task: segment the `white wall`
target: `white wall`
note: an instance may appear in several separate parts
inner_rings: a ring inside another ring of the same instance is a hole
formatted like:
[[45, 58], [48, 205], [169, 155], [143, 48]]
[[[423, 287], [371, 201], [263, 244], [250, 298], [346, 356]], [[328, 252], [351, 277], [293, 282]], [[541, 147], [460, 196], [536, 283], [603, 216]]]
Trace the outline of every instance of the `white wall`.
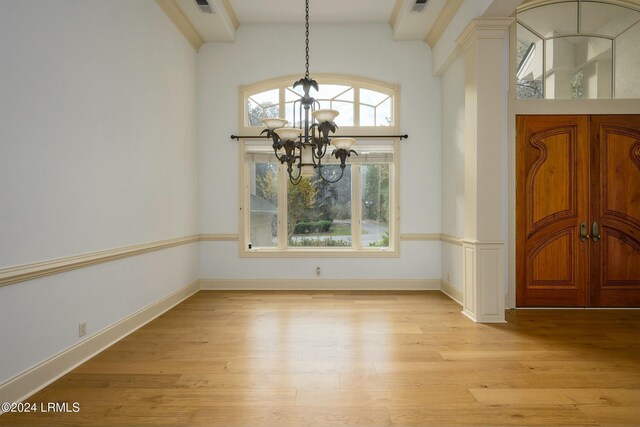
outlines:
[[[400, 106], [400, 129], [411, 137], [401, 143], [400, 178], [401, 232], [406, 233], [439, 233], [441, 228], [441, 191], [440, 80], [432, 76], [431, 57], [428, 46], [421, 42], [393, 42], [392, 29], [383, 24], [340, 25], [314, 24], [311, 29], [311, 73], [333, 73], [365, 77], [401, 85]], [[228, 137], [238, 131], [238, 86], [293, 74], [302, 76], [304, 69], [304, 28], [300, 25], [243, 25], [238, 29], [235, 43], [210, 43], [203, 46], [198, 54], [199, 122], [199, 213], [200, 233], [238, 234], [238, 174], [237, 144]], [[339, 265], [346, 267], [329, 274], [339, 277], [354, 276], [359, 278], [386, 277], [440, 279], [440, 242], [403, 242], [400, 259], [372, 259], [326, 260], [319, 263], [315, 260], [265, 260], [238, 258], [237, 243], [219, 242], [201, 242], [200, 278], [236, 278], [273, 277], [290, 278], [315, 277], [315, 266], [324, 264], [328, 267]]]
[[442, 76], [442, 132], [443, 140], [442, 157], [443, 169], [442, 184], [443, 188], [442, 201], [442, 232], [453, 236], [462, 237], [464, 233], [464, 133], [465, 103], [465, 78], [464, 55], [459, 55]]
[[[53, 2], [22, 0], [0, 2], [0, 251], [0, 268], [188, 235], [197, 233], [196, 114], [196, 54], [153, 0], [69, 0]], [[0, 383], [78, 342], [78, 321], [87, 321], [90, 335], [197, 279], [197, 244], [191, 244], [0, 288]]]
[[[464, 143], [465, 95], [465, 68], [464, 55], [459, 54], [442, 75], [442, 135], [443, 139], [442, 160], [442, 233], [460, 238], [464, 237]], [[462, 290], [462, 246], [442, 241], [442, 278]]]
[[635, 26], [623, 34], [616, 40], [615, 75], [616, 92], [615, 96], [618, 98], [640, 98], [640, 85], [638, 85], [638, 72], [640, 69], [640, 43], [637, 42], [640, 40], [640, 24], [636, 24]]

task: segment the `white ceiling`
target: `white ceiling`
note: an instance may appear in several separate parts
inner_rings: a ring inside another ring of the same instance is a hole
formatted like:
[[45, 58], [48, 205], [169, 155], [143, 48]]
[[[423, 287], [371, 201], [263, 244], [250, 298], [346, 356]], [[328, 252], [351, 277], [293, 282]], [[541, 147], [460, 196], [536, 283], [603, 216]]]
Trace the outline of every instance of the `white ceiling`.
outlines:
[[210, 0], [209, 2], [215, 13], [210, 14], [202, 13], [195, 4], [194, 0], [177, 0], [178, 4], [195, 29], [205, 41], [233, 41], [235, 28], [233, 28], [233, 24], [225, 12], [224, 6], [220, 0]]
[[[310, 12], [311, 22], [344, 24], [353, 23], [391, 23], [395, 40], [423, 40], [435, 26], [434, 24], [444, 15], [449, 16], [441, 22], [446, 26], [461, 4], [481, 2], [478, 0], [465, 0], [461, 2], [450, 0], [429, 0], [426, 8], [420, 13], [411, 12], [415, 0], [310, 0]], [[305, 0], [208, 0], [214, 10], [214, 14], [203, 14], [196, 5], [194, 0], [163, 0], [176, 3], [200, 37], [202, 42], [234, 41], [236, 28], [245, 24], [304, 24]], [[524, 0], [482, 0], [482, 4], [489, 7], [496, 16], [508, 16]], [[438, 28], [436, 39], [442, 34], [442, 28]], [[393, 20], [394, 10], [397, 12]]]
[[396, 40], [424, 40], [429, 31], [433, 26], [443, 9], [447, 0], [430, 0], [425, 8], [421, 13], [411, 12], [414, 2], [412, 1], [403, 1], [400, 8], [394, 27], [394, 36]]
[[[311, 22], [351, 23], [372, 22], [384, 23], [388, 22], [395, 4], [395, 0], [310, 0], [310, 12]], [[305, 5], [304, 0], [229, 0], [241, 24], [268, 23], [299, 23], [304, 22], [305, 12]]]

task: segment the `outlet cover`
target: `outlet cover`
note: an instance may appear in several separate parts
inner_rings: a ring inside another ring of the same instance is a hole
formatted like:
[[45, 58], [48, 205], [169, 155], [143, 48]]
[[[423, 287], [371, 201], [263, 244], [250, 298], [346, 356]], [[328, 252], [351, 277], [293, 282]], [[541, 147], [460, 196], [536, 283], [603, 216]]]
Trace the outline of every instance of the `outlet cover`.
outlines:
[[79, 323], [79, 337], [81, 337], [87, 334], [87, 322], [85, 321]]

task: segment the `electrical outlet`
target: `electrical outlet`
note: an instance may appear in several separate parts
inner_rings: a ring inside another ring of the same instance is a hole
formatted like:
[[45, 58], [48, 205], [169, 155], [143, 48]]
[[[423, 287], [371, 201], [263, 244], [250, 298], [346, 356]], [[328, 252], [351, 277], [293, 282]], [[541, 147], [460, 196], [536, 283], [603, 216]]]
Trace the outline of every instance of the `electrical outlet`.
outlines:
[[316, 267], [316, 275], [319, 276], [321, 275], [321, 267], [317, 266], [319, 267]]
[[87, 334], [87, 322], [85, 321], [79, 323], [79, 337], [81, 337]]

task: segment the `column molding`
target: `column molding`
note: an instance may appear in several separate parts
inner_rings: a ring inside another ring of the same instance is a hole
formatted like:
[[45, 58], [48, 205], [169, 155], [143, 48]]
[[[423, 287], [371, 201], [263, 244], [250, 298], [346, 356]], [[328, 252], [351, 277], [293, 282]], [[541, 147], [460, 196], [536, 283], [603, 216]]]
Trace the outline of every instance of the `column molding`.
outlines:
[[465, 51], [471, 46], [473, 42], [479, 39], [503, 39], [514, 19], [510, 17], [488, 17], [484, 18], [477, 18], [471, 21], [470, 23], [460, 35], [456, 41], [459, 46]]
[[463, 249], [463, 285], [464, 291], [463, 314], [474, 321], [491, 323], [504, 322], [505, 292], [505, 254], [504, 241], [506, 213], [506, 195], [505, 191], [508, 106], [508, 49], [506, 43], [512, 18], [483, 18], [473, 19], [457, 40], [465, 55], [465, 206]]
[[488, 323], [504, 323], [505, 298], [504, 277], [504, 244], [500, 242], [478, 242], [472, 243], [464, 241], [463, 246], [463, 285], [464, 289], [463, 306], [463, 314], [475, 322]]

